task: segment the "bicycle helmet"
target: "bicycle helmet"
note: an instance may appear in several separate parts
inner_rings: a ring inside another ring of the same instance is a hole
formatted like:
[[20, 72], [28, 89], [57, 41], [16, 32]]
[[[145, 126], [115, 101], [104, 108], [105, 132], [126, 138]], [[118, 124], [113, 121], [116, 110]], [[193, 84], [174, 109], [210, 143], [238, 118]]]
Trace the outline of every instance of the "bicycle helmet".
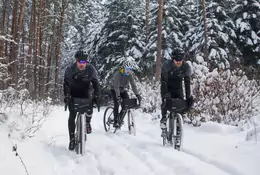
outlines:
[[183, 59], [184, 59], [185, 53], [183, 49], [179, 48], [174, 48], [176, 49], [173, 49], [171, 56], [171, 58], [176, 60], [179, 61]]
[[128, 61], [126, 61], [125, 63], [124, 61], [123, 68], [129, 68], [133, 69], [133, 67], [134, 67], [132, 63]]
[[88, 56], [86, 52], [82, 50], [78, 50], [75, 55], [75, 58], [78, 60], [86, 60]]

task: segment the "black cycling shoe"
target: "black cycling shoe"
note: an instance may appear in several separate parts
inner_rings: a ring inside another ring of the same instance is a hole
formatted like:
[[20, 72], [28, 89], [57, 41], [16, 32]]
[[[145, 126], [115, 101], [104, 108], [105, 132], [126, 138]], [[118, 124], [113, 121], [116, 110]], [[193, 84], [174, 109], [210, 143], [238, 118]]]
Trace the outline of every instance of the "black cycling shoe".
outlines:
[[114, 122], [113, 127], [115, 128], [119, 128], [120, 126], [118, 122]]
[[87, 134], [90, 134], [92, 132], [92, 128], [90, 123], [88, 123], [86, 124], [87, 130]]
[[69, 150], [71, 150], [71, 151], [75, 149], [76, 143], [75, 139], [72, 139], [69, 144]]

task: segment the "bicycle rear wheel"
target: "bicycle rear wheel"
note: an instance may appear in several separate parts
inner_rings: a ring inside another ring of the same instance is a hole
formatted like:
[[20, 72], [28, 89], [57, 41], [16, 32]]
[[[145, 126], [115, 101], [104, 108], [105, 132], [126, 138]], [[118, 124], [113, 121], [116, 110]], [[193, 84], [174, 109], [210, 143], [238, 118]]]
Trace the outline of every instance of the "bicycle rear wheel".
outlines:
[[114, 118], [113, 109], [114, 111], [113, 107], [109, 106], [110, 107], [107, 107], [104, 113], [103, 120], [104, 128], [107, 133], [110, 129], [111, 125], [113, 125], [114, 121]]
[[136, 129], [134, 117], [131, 111], [129, 109], [127, 113], [128, 113], [128, 126], [129, 134], [134, 134], [132, 135], [136, 136]]

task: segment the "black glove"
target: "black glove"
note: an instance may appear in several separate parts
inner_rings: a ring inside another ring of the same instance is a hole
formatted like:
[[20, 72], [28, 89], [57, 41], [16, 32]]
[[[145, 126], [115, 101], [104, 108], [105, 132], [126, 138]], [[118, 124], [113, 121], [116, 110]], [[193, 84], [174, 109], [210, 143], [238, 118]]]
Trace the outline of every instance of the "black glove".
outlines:
[[71, 99], [71, 96], [67, 95], [66, 97], [65, 95], [64, 102], [67, 106], [68, 105]]
[[140, 95], [136, 95], [136, 96], [138, 100], [139, 104], [141, 104], [142, 98]]
[[191, 96], [187, 98], [187, 102], [189, 110], [192, 106], [193, 106], [194, 102], [193, 96]]
[[93, 98], [93, 104], [96, 104], [98, 109], [98, 113], [100, 109], [100, 96], [98, 95], [94, 95]]
[[98, 105], [100, 101], [100, 96], [98, 95], [94, 95], [93, 98], [93, 103], [97, 104]]
[[167, 99], [165, 100], [171, 99], [171, 94], [172, 93], [168, 92], [163, 95], [163, 99]]
[[65, 106], [65, 110], [66, 112], [67, 108], [69, 105], [71, 98], [71, 96], [67, 96], [69, 95], [65, 96], [64, 100]]
[[119, 95], [117, 98], [117, 103], [120, 104], [122, 103], [122, 99]]

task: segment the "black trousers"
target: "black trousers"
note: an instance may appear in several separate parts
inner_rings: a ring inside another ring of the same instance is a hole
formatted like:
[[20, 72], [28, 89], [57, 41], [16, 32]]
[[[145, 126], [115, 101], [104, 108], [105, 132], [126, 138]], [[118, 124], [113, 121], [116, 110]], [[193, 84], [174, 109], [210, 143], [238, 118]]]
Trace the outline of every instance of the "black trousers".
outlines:
[[[119, 113], [118, 108], [119, 110], [119, 105], [117, 101], [117, 98], [115, 90], [111, 89], [111, 91], [110, 89], [112, 97], [114, 104], [114, 122], [115, 124], [118, 120]], [[129, 99], [129, 95], [128, 95], [127, 91], [124, 91], [120, 93], [120, 97], [123, 99]], [[122, 110], [120, 111], [120, 115], [122, 115]], [[123, 107], [122, 105], [122, 109], [125, 109]]]
[[[76, 113], [77, 115], [76, 110], [75, 112], [72, 106], [73, 106], [70, 102], [69, 107], [69, 113], [68, 126], [70, 141], [73, 137], [74, 139], [75, 132], [76, 123], [75, 125]], [[89, 123], [91, 122], [93, 111], [93, 105], [89, 105], [91, 106], [88, 108], [86, 115], [87, 113], [86, 118], [86, 122]], [[85, 98], [87, 97], [83, 97], [81, 98]]]
[[[171, 95], [171, 98], [177, 98], [184, 99], [183, 89], [182, 91], [182, 89], [178, 89], [176, 90], [170, 91]], [[161, 122], [165, 122], [166, 120], [166, 116], [167, 110], [164, 106], [163, 101], [162, 101], [161, 109], [162, 117]], [[163, 96], [162, 99], [163, 100]]]

